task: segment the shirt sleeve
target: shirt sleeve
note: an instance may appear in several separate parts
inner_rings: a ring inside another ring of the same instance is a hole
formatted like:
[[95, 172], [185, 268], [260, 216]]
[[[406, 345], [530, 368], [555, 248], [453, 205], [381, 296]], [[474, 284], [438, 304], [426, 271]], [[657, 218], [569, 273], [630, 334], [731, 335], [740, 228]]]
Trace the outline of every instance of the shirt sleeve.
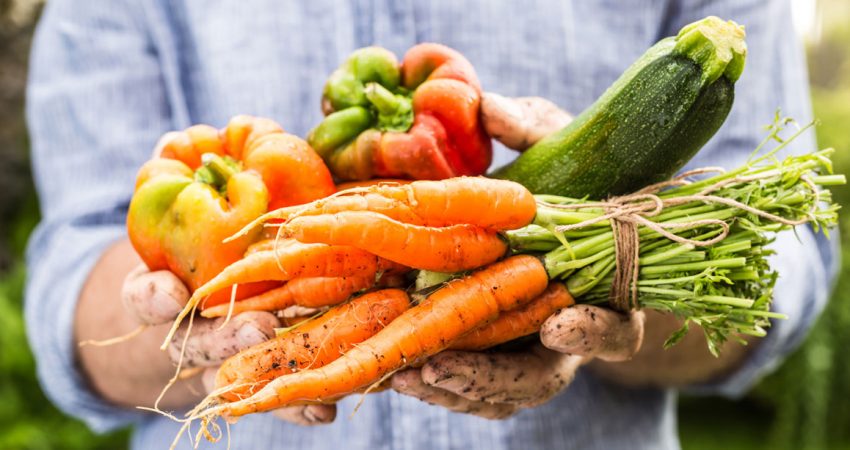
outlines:
[[78, 1], [52, 0], [46, 7], [36, 33], [31, 60], [27, 112], [31, 138], [34, 176], [41, 203], [42, 219], [29, 243], [27, 254], [28, 274], [25, 311], [28, 337], [36, 359], [38, 376], [44, 392], [64, 412], [82, 419], [95, 431], [105, 431], [128, 423], [140, 415], [135, 412], [109, 405], [90, 389], [78, 366], [73, 339], [73, 321], [78, 296], [91, 268], [109, 244], [125, 236], [125, 217], [137, 169], [149, 155], [158, 137], [169, 128], [169, 109], [156, 55], [142, 24], [144, 14], [119, 1]]
[[[789, 0], [714, 0], [669, 1], [670, 11], [668, 22], [662, 32], [666, 35], [675, 34], [682, 26], [711, 14], [744, 25], [747, 35], [748, 54], [744, 71], [736, 85], [734, 105], [724, 126], [690, 164], [688, 168], [711, 166], [736, 167], [744, 162], [766, 134], [764, 126], [771, 123], [777, 111], [803, 125], [812, 120], [805, 56], [802, 44], [794, 32]], [[777, 367], [786, 356], [800, 345], [813, 323], [827, 303], [838, 270], [838, 243], [834, 236], [831, 242], [821, 233], [815, 234], [811, 228], [802, 226], [793, 231], [780, 233], [772, 247], [776, 252], [769, 261], [779, 276], [774, 292], [773, 310], [788, 315], [788, 320], [773, 320], [767, 336], [759, 341], [741, 367], [721, 379], [688, 389], [694, 393], [716, 393], [733, 397], [742, 395], [759, 380]], [[802, 135], [780, 153], [779, 157], [815, 151], [816, 147], [813, 131]]]

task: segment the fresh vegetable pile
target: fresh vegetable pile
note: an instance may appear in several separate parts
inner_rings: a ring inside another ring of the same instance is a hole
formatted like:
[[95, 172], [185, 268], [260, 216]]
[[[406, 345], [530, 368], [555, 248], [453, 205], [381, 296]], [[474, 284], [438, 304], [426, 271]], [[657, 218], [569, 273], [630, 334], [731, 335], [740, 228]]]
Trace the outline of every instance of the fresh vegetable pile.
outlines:
[[[542, 323], [554, 313], [575, 303], [604, 304], [622, 311], [646, 308], [674, 314], [685, 324], [666, 341], [673, 346], [696, 323], [704, 333], [715, 356], [723, 342], [743, 335], [764, 336], [771, 320], [783, 317], [769, 309], [777, 276], [768, 264], [774, 234], [806, 223], [824, 232], [837, 222], [837, 210], [826, 187], [846, 182], [843, 176], [830, 174], [830, 150], [780, 159], [776, 156], [794, 137], [780, 139], [782, 123], [778, 118], [769, 136], [744, 166], [728, 172], [715, 168], [693, 171], [671, 178], [719, 128], [729, 112], [747, 51], [741, 26], [708, 17], [651, 47], [596, 103], [561, 130], [545, 138], [491, 178], [479, 177], [489, 166], [491, 143], [479, 120], [480, 86], [471, 64], [458, 52], [436, 44], [420, 44], [409, 51], [400, 65], [389, 51], [373, 47], [358, 50], [328, 79], [323, 96], [324, 121], [310, 133], [307, 144], [268, 120], [237, 117], [222, 131], [199, 125], [167, 139], [158, 157], [142, 167], [127, 222], [132, 242], [151, 269], [167, 268], [178, 274], [194, 292], [163, 345], [165, 349], [181, 322], [200, 308], [204, 317], [221, 317], [247, 311], [279, 311], [294, 306], [318, 308], [320, 313], [280, 332], [276, 338], [232, 356], [219, 368], [215, 391], [190, 414], [190, 419], [232, 418], [289, 405], [334, 402], [348, 395], [379, 390], [388, 377], [447, 349], [480, 351], [538, 332]], [[335, 192], [330, 173], [338, 179], [359, 181]], [[376, 177], [400, 177], [418, 181], [370, 180]], [[780, 144], [768, 152], [761, 147], [774, 140]]]
[[[670, 338], [670, 345], [683, 335], [690, 321], [701, 326], [713, 351], [733, 334], [763, 335], [770, 319], [782, 317], [768, 309], [776, 276], [765, 260], [770, 251], [766, 247], [774, 233], [807, 222], [819, 228], [835, 225], [837, 207], [829, 204], [830, 194], [822, 187], [845, 182], [843, 176], [829, 175], [829, 150], [775, 161], [771, 152], [738, 169], [692, 183], [683, 178], [630, 195], [598, 203], [548, 195], [534, 197], [517, 183], [479, 178], [456, 178], [438, 182], [420, 181], [402, 186], [384, 185], [348, 191], [303, 206], [279, 226], [283, 237], [279, 248], [257, 253], [232, 265], [195, 292], [187, 310], [207, 294], [232, 285], [264, 279], [285, 280], [304, 275], [298, 267], [321, 267], [321, 276], [350, 276], [365, 269], [370, 274], [396, 263], [412, 269], [446, 272], [468, 271], [413, 295], [412, 307], [380, 307], [391, 320], [378, 326], [361, 319], [356, 337], [347, 329], [314, 335], [324, 321], [334, 321], [367, 297], [409, 299], [398, 289], [380, 290], [331, 309], [327, 314], [281, 334], [262, 348], [245, 350], [223, 369], [249, 375], [220, 374], [218, 387], [224, 403], [203, 412], [231, 417], [297, 404], [334, 401], [349, 394], [367, 391], [397, 370], [417, 364], [445, 349], [483, 349], [535, 332], [542, 319], [573, 303], [619, 303], [609, 295], [621, 268], [616, 247], [626, 241], [612, 229], [612, 221], [634, 221], [638, 240], [635, 282], [627, 278], [627, 301], [638, 307], [671, 312], [685, 320], [685, 328]], [[343, 350], [317, 356], [298, 349], [306, 329], [311, 339], [331, 340]], [[509, 217], [501, 205], [524, 213], [498, 226], [489, 225], [488, 217]], [[252, 395], [234, 400], [230, 388]], [[297, 267], [289, 265], [293, 258], [311, 258]], [[466, 207], [464, 199], [481, 205], [478, 210]], [[420, 252], [424, 245], [436, 249], [427, 255]], [[252, 362], [266, 355], [266, 362]], [[282, 370], [280, 361], [290, 361]]]

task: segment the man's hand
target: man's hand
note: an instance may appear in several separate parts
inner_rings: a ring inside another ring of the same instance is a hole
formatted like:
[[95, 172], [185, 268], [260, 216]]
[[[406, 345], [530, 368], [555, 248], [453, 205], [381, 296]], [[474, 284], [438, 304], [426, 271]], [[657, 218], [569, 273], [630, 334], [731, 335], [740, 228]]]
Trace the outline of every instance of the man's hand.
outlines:
[[493, 419], [505, 418], [524, 408], [534, 407], [546, 402], [566, 388], [581, 365], [595, 358], [607, 361], [622, 361], [630, 359], [640, 347], [643, 336], [644, 314], [639, 312], [627, 315], [594, 306], [581, 305], [565, 309], [549, 318], [541, 328], [541, 344], [537, 344], [527, 351], [503, 353], [490, 353], [447, 351], [434, 356], [420, 369], [410, 369], [396, 374], [392, 381], [393, 388], [399, 392], [456, 411]]
[[[189, 322], [185, 320], [169, 344], [168, 353], [174, 365], [182, 359], [182, 366], [186, 368], [205, 367], [202, 380], [205, 388], [210, 393], [215, 387], [215, 375], [221, 363], [241, 350], [268, 340], [276, 335], [274, 329], [281, 326], [280, 321], [270, 312], [250, 311], [232, 317], [226, 324], [223, 317], [212, 319], [194, 318], [188, 339], [185, 335], [189, 329]], [[141, 321], [151, 325], [170, 324], [189, 299], [189, 292], [178, 278], [169, 271], [148, 272], [143, 265], [130, 274], [125, 282], [122, 297], [127, 310]], [[332, 422], [336, 414], [335, 405], [311, 405], [280, 408], [272, 413], [279, 418], [301, 425], [309, 425]]]
[[[189, 291], [173, 273], [166, 271], [150, 272], [141, 264], [124, 276], [131, 264], [138, 264], [138, 259], [129, 243], [122, 242], [107, 251], [94, 269], [83, 290], [77, 312], [76, 332], [78, 340], [107, 338], [125, 333], [140, 323], [150, 327], [140, 335], [120, 344], [104, 347], [81, 347], [79, 357], [91, 383], [107, 400], [130, 407], [151, 405], [173, 374], [182, 352], [182, 369], [204, 368], [202, 376], [194, 383], [177, 384], [161, 403], [161, 408], [172, 409], [194, 406], [202, 397], [201, 390], [212, 391], [217, 367], [227, 358], [244, 348], [260, 343], [274, 336], [274, 329], [281, 324], [273, 314], [266, 312], [248, 312], [234, 316], [222, 327], [225, 318], [212, 319], [194, 318], [187, 339], [188, 320], [184, 322], [170, 344], [167, 352], [160, 351], [159, 347], [174, 319], [188, 301]], [[272, 413], [279, 418], [302, 425], [328, 423], [334, 420], [336, 412], [335, 405], [312, 405], [283, 408]], [[124, 307], [115, 300], [120, 295]]]
[[526, 97], [510, 98], [492, 93], [484, 93], [481, 102], [481, 112], [483, 125], [487, 133], [507, 147], [521, 151], [526, 149], [544, 137], [566, 126], [572, 120], [572, 116], [550, 101], [539, 97]]

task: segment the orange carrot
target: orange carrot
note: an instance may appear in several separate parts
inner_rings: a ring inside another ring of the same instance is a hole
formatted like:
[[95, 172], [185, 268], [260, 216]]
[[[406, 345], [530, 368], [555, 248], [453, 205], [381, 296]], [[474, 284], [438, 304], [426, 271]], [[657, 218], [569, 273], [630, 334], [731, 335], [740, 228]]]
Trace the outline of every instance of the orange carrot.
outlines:
[[162, 346], [165, 349], [182, 321], [203, 298], [222, 289], [241, 284], [258, 281], [286, 281], [297, 278], [310, 277], [346, 277], [351, 276], [374, 277], [381, 272], [388, 270], [399, 270], [399, 265], [383, 259], [363, 250], [349, 246], [336, 246], [321, 244], [311, 244], [295, 243], [278, 250], [262, 251], [248, 255], [228, 266], [212, 279], [195, 290], [188, 302], [176, 319]]
[[383, 195], [409, 204], [415, 213], [427, 221], [426, 225], [441, 226], [456, 224], [471, 224], [494, 230], [504, 230], [520, 228], [531, 223], [536, 213], [536, 202], [531, 192], [523, 186], [515, 182], [479, 177], [459, 177], [438, 181], [422, 180], [402, 186], [376, 187]]
[[287, 219], [299, 216], [311, 216], [323, 214], [333, 214], [348, 211], [370, 211], [382, 214], [397, 220], [407, 223], [421, 225], [426, 225], [427, 221], [416, 214], [411, 207], [404, 202], [396, 199], [386, 197], [378, 193], [370, 192], [363, 192], [356, 195], [342, 195], [318, 200], [309, 205], [303, 206], [300, 211], [292, 207], [293, 213], [287, 215]]
[[287, 405], [320, 402], [336, 399], [374, 384], [393, 372], [421, 361], [451, 346], [454, 341], [470, 331], [496, 319], [500, 313], [523, 305], [544, 291], [548, 282], [547, 272], [540, 260], [533, 256], [519, 255], [498, 262], [468, 276], [451, 281], [428, 297], [420, 304], [406, 311], [376, 334], [355, 346], [336, 360], [320, 368], [305, 370], [275, 379], [251, 397], [209, 409], [204, 414], [209, 415], [220, 414], [232, 417], [269, 410]]
[[524, 306], [503, 313], [494, 321], [465, 335], [453, 343], [450, 348], [454, 350], [477, 351], [498, 345], [539, 331], [542, 324], [546, 319], [559, 310], [573, 305], [575, 301], [562, 282], [551, 282], [545, 292]]
[[454, 272], [474, 269], [496, 261], [508, 251], [507, 243], [495, 232], [473, 225], [464, 224], [438, 228], [406, 224], [377, 213], [368, 211], [345, 211], [333, 215], [301, 216], [290, 220], [284, 227], [284, 235], [306, 243], [323, 243], [331, 245], [350, 245], [370, 252], [384, 258], [413, 268], [443, 272]]
[[396, 289], [387, 289], [368, 293], [336, 307], [322, 315], [287, 331], [268, 341], [248, 348], [226, 360], [218, 370], [216, 378], [216, 389], [230, 387], [222, 396], [225, 400], [233, 401], [249, 396], [277, 377], [293, 373], [306, 368], [318, 368], [338, 358], [355, 345], [374, 335], [409, 308], [409, 298], [404, 291]]
[[353, 246], [341, 245], [328, 245], [320, 243], [300, 243], [277, 250], [263, 251], [249, 255], [227, 267], [214, 278], [197, 289], [193, 294], [190, 303], [211, 293], [235, 285], [249, 282], [270, 280], [285, 281], [297, 278], [313, 277], [360, 276], [373, 276], [385, 270], [399, 270], [399, 265]]
[[[287, 282], [282, 286], [252, 297], [235, 302], [232, 307], [232, 315], [247, 311], [272, 311], [281, 310], [294, 305], [312, 308], [319, 308], [338, 304], [346, 300], [356, 292], [372, 287], [376, 281], [374, 276], [364, 277], [325, 277], [297, 278]], [[221, 304], [203, 310], [201, 314], [205, 317], [213, 317], [226, 316], [230, 308], [230, 304]]]
[[246, 250], [244, 256], [245, 256], [263, 251], [268, 251], [274, 248], [274, 239], [264, 239], [250, 245]]
[[411, 183], [411, 180], [384, 178], [375, 178], [377, 179], [364, 180], [348, 181], [337, 184], [337, 190], [340, 191], [355, 188], [370, 187], [372, 186], [389, 184], [396, 185], [402, 185]]
[[[254, 220], [237, 233], [227, 238], [225, 242], [241, 237], [254, 229], [262, 223], [277, 220], [288, 220], [293, 217], [332, 214], [347, 211], [372, 211], [405, 223], [420, 225], [426, 225], [426, 221], [415, 214], [407, 204], [398, 200], [386, 197], [378, 193], [372, 192], [359, 192], [355, 195], [336, 195], [317, 200], [306, 205], [300, 205], [282, 208], [267, 213]], [[274, 224], [274, 228], [281, 224]]]
[[493, 230], [503, 230], [519, 228], [531, 222], [536, 214], [536, 204], [531, 192], [518, 183], [479, 177], [460, 177], [437, 181], [415, 181], [405, 185], [386, 184], [341, 191], [333, 195], [304, 205], [282, 208], [265, 214], [249, 224], [228, 240], [234, 239], [247, 233], [262, 223], [275, 219], [288, 219], [295, 216], [308, 216], [356, 210], [377, 212], [399, 221], [412, 224], [438, 227], [459, 224], [476, 225]]
[[[264, 239], [250, 245], [246, 250], [245, 255], [249, 255], [255, 253], [272, 250], [275, 248], [275, 241], [274, 237], [269, 239]], [[278, 247], [281, 248], [291, 243], [290, 240], [280, 239], [277, 244]]]

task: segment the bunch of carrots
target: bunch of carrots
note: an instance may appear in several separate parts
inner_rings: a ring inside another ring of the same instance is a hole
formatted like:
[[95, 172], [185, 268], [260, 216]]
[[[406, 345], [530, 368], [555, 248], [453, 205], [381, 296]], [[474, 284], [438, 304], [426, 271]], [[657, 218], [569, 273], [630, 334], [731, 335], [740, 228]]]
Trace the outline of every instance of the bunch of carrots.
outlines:
[[[608, 204], [550, 196], [535, 196], [518, 183], [477, 177], [461, 177], [439, 181], [385, 182], [354, 186], [310, 203], [271, 211], [249, 224], [231, 240], [264, 226], [277, 230], [277, 236], [261, 243], [194, 292], [171, 332], [212, 293], [248, 283], [271, 280], [285, 282], [281, 287], [248, 299], [203, 309], [201, 314], [211, 318], [251, 310], [281, 310], [294, 305], [322, 309], [322, 313], [282, 331], [273, 340], [245, 350], [226, 361], [218, 372], [215, 391], [190, 414], [193, 419], [233, 418], [289, 405], [334, 402], [350, 394], [371, 392], [396, 371], [413, 366], [446, 349], [481, 350], [534, 333], [549, 315], [578, 301], [598, 304], [613, 284], [614, 245]], [[837, 221], [837, 210], [824, 186], [844, 184], [844, 176], [830, 175], [830, 150], [778, 160], [774, 156], [782, 146], [734, 171], [692, 182], [681, 178], [666, 184], [651, 199], [660, 206], [638, 228], [641, 268], [637, 276], [638, 306], [671, 312], [703, 327], [712, 350], [736, 333], [763, 335], [770, 319], [783, 317], [768, 310], [775, 276], [766, 261], [771, 234], [805, 222], [826, 229]], [[417, 291], [404, 290], [415, 278]]]

